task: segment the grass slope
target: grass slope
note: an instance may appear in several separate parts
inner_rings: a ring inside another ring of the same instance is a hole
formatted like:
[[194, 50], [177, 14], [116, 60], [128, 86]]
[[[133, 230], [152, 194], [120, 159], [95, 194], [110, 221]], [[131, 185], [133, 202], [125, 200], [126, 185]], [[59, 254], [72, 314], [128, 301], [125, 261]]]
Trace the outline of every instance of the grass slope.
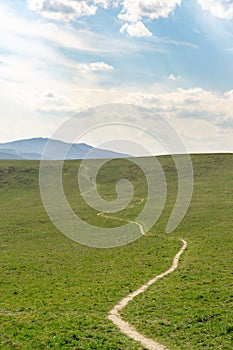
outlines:
[[[177, 239], [181, 237], [188, 241], [189, 245], [176, 271], [153, 286], [144, 294], [137, 297], [124, 311], [124, 317], [149, 337], [158, 339], [172, 349], [233, 349], [233, 308], [232, 255], [233, 251], [232, 224], [232, 155], [192, 155], [195, 175], [195, 185], [193, 199], [187, 215], [177, 230], [170, 235], [164, 234], [166, 223], [176, 197], [176, 172], [172, 160], [168, 157], [159, 158], [167, 177], [168, 185], [168, 199], [162, 217], [151, 231], [144, 237], [129, 245], [113, 249], [95, 249], [82, 246], [70, 240], [61, 234], [49, 220], [41, 203], [38, 184], [38, 173], [39, 163], [35, 161], [0, 161], [0, 266], [1, 270], [0, 283], [0, 349], [71, 349], [75, 350], [100, 349], [140, 349], [139, 345], [118, 332], [106, 316], [115, 304], [121, 299], [157, 274], [167, 269], [181, 244]], [[132, 220], [142, 209], [144, 204], [139, 201], [146, 195], [146, 183], [142, 173], [133, 163], [126, 160], [115, 160], [103, 167], [98, 178], [98, 188], [104, 198], [111, 200], [116, 198], [115, 184], [118, 179], [127, 178], [132, 181], [135, 187], [134, 205], [114, 216]], [[100, 216], [83, 202], [78, 191], [75, 193], [77, 166], [80, 162], [70, 161], [64, 165], [64, 188], [72, 208], [84, 219], [93, 224], [110, 227], [122, 224], [116, 220]], [[152, 159], [147, 159], [148, 170]]]

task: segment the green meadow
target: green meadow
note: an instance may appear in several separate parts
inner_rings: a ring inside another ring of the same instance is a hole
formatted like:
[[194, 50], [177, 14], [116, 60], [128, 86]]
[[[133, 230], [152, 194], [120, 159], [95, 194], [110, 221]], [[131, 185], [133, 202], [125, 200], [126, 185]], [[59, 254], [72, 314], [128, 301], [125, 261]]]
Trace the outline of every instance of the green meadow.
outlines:
[[[122, 312], [122, 316], [149, 338], [153, 338], [165, 345], [171, 350], [179, 349], [214, 349], [231, 350], [233, 346], [233, 202], [233, 154], [192, 155], [194, 171], [194, 191], [192, 201], [184, 220], [172, 234], [165, 234], [166, 225], [176, 199], [177, 189], [177, 173], [171, 157], [158, 157], [167, 179], [168, 191], [166, 205], [160, 218], [153, 228], [144, 236], [138, 240], [125, 246], [108, 249], [100, 249], [83, 246], [69, 239], [57, 230], [48, 217], [41, 201], [39, 187], [39, 161], [0, 161], [0, 349], [43, 349], [88, 350], [92, 349], [125, 350], [142, 349], [139, 344], [123, 335], [119, 331], [107, 318], [108, 313], [117, 302], [158, 274], [169, 268], [175, 255], [181, 247], [180, 237], [185, 239], [189, 245], [182, 256], [177, 270], [159, 281], [132, 301]], [[77, 188], [77, 172], [80, 161], [66, 161], [63, 170], [63, 181], [65, 193], [73, 210], [84, 220], [95, 226], [111, 227], [122, 225], [122, 220], [132, 220], [142, 211], [147, 193], [146, 181], [143, 173], [133, 162], [122, 159], [109, 161], [100, 171], [97, 178], [98, 190], [105, 199], [110, 201], [116, 198], [115, 186], [118, 180], [125, 178], [131, 181], [135, 189], [132, 203], [122, 212], [106, 217], [101, 216], [84, 202]], [[152, 159], [145, 159], [149, 170]]]

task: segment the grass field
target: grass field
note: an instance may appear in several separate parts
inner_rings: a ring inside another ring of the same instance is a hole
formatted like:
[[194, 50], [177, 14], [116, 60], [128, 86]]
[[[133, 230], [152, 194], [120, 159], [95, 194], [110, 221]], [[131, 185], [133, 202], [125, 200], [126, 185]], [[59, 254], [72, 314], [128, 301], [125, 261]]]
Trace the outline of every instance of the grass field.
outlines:
[[[169, 268], [174, 256], [181, 247], [180, 237], [188, 241], [188, 246], [176, 271], [149, 288], [147, 292], [137, 297], [123, 312], [124, 319], [135, 325], [137, 329], [148, 337], [154, 338], [172, 349], [214, 349], [231, 350], [233, 346], [233, 233], [232, 217], [233, 190], [233, 155], [192, 155], [195, 178], [194, 194], [188, 213], [179, 227], [170, 235], [165, 234], [165, 227], [176, 197], [177, 186], [176, 171], [170, 157], [159, 157], [167, 178], [168, 194], [166, 206], [160, 219], [147, 235], [128, 245], [113, 249], [96, 249], [83, 246], [70, 240], [58, 231], [49, 220], [41, 202], [38, 183], [39, 177], [39, 161], [0, 161], [0, 294], [0, 349], [71, 349], [75, 350], [102, 349], [123, 350], [142, 349], [137, 343], [120, 334], [118, 330], [107, 318], [107, 314], [119, 300], [142, 285], [155, 275]], [[63, 174], [65, 192], [73, 209], [85, 220], [96, 225], [110, 227], [122, 224], [117, 218], [131, 220], [142, 210], [143, 204], [140, 200], [146, 196], [146, 182], [142, 172], [133, 163], [126, 160], [115, 160], [104, 166], [98, 177], [98, 188], [103, 197], [109, 200], [116, 199], [115, 186], [116, 181], [123, 178], [131, 179], [135, 187], [135, 195], [131, 206], [121, 213], [115, 214], [116, 219], [98, 216], [96, 211], [88, 207], [79, 195], [75, 190], [78, 161], [69, 161], [65, 163]]]

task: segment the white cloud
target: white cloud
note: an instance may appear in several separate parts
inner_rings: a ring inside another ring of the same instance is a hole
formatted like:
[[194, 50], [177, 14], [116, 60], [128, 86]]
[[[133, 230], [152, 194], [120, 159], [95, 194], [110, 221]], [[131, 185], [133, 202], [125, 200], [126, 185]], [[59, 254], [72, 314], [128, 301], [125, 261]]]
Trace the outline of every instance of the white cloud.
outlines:
[[[173, 13], [177, 6], [180, 6], [183, 0], [27, 0], [29, 9], [38, 12], [43, 17], [49, 19], [66, 22], [73, 21], [78, 18], [95, 15], [99, 6], [103, 8], [107, 9], [111, 6], [118, 8], [120, 12], [117, 17], [122, 21], [125, 22], [119, 31], [124, 32], [133, 37], [150, 37], [152, 34], [145, 24], [145, 20], [153, 20], [161, 18], [166, 18]], [[211, 12], [212, 15], [221, 18], [225, 18], [229, 19], [233, 18], [233, 4], [231, 0], [196, 0], [201, 5], [202, 9]], [[80, 35], [79, 41], [83, 42]]]
[[206, 120], [216, 125], [223, 126], [225, 122], [233, 121], [233, 90], [229, 91], [222, 95], [196, 87], [191, 89], [184, 89], [180, 88], [168, 92], [158, 93], [137, 93], [139, 92], [125, 94], [125, 96], [121, 98], [120, 102], [137, 104], [146, 107], [151, 108], [161, 114], [171, 119], [175, 118], [183, 118], [188, 120], [194, 118], [197, 120]]
[[[193, 153], [198, 152], [233, 152], [233, 145], [232, 141], [233, 137], [233, 90], [229, 91], [224, 94], [219, 94], [196, 87], [192, 89], [178, 89], [170, 91], [145, 93], [138, 91], [134, 92], [124, 89], [112, 89], [106, 90], [104, 89], [84, 91], [79, 90], [79, 97], [86, 93], [86, 102], [89, 107], [97, 105], [108, 103], [126, 103], [143, 106], [154, 111], [154, 113], [166, 118], [182, 138], [189, 152]], [[141, 119], [142, 123], [145, 125], [145, 129], [156, 132], [153, 128], [154, 124], [153, 120]], [[135, 114], [132, 118], [132, 123], [138, 123]], [[226, 122], [229, 126], [230, 122], [232, 127], [225, 127]], [[121, 115], [117, 121], [121, 122]], [[138, 116], [140, 119], [144, 116]]]
[[99, 5], [100, 5], [104, 8], [107, 9], [112, 2], [114, 6], [114, 0], [93, 0], [94, 4]]
[[224, 19], [232, 19], [233, 17], [233, 4], [232, 0], [197, 0], [198, 2], [204, 10], [208, 10], [213, 16]]
[[[173, 126], [176, 131], [180, 134], [187, 148], [190, 153], [201, 152], [233, 152], [233, 145], [232, 141], [233, 137], [233, 90], [228, 91], [224, 94], [219, 94], [196, 87], [192, 89], [178, 89], [161, 93], [128, 92], [118, 98], [117, 102], [124, 103], [134, 104], [149, 108], [163, 117], [167, 118]], [[149, 121], [145, 121], [146, 126]]]
[[180, 5], [182, 0], [123, 0], [119, 2], [122, 3], [122, 10], [118, 17], [121, 21], [129, 22], [130, 24], [127, 23], [122, 26], [121, 32], [126, 32], [130, 35], [139, 37], [140, 36], [148, 37], [153, 35], [141, 20], [147, 19], [152, 20], [157, 19], [162, 17], [167, 18], [175, 9], [179, 5]]
[[170, 74], [168, 78], [169, 80], [173, 81], [177, 81], [181, 79], [181, 77], [179, 76], [173, 75], [175, 74]]
[[126, 23], [122, 26], [120, 32], [125, 32], [131, 36], [134, 37], [151, 37], [152, 35], [152, 34], [145, 26], [140, 20], [139, 22], [133, 23], [129, 23], [131, 24]]
[[122, 8], [121, 12], [118, 17], [122, 20], [128, 22], [138, 22], [143, 18], [147, 18], [151, 20], [157, 19], [161, 17], [166, 18], [175, 10], [175, 8], [181, 4], [182, 0], [27, 0], [29, 9], [40, 13], [43, 17], [51, 19], [70, 21], [83, 16], [90, 16], [96, 14], [99, 5], [100, 6], [106, 9], [111, 6], [115, 7]]
[[123, 8], [121, 13], [119, 16], [120, 19], [129, 22], [137, 22], [142, 18], [157, 19], [161, 17], [165, 18], [169, 16], [175, 9], [179, 5], [180, 5], [182, 0], [123, 0]]
[[[17, 52], [22, 55], [29, 55], [49, 57], [48, 51], [54, 51], [55, 45], [63, 47], [86, 51], [98, 51], [98, 46], [93, 45], [94, 41], [97, 43], [102, 39], [95, 34], [84, 30], [80, 31], [72, 27], [67, 24], [63, 25], [59, 25], [55, 23], [45, 23], [38, 20], [30, 20], [16, 14], [16, 13], [0, 3], [0, 21], [1, 25], [0, 38], [3, 45], [4, 42], [4, 47], [9, 51]], [[47, 45], [49, 41], [51, 45]]]
[[36, 106], [36, 110], [43, 113], [75, 113], [76, 110], [77, 112], [77, 104], [76, 107], [74, 103], [71, 99], [64, 95], [57, 95], [51, 92], [45, 95], [42, 99]]
[[79, 17], [88, 16], [94, 15], [97, 11], [97, 7], [88, 1], [64, 0], [28, 0], [28, 5], [29, 9], [38, 12], [42, 16], [48, 19], [52, 19], [62, 21], [72, 21]]
[[80, 74], [78, 73], [85, 74], [99, 72], [109, 72], [114, 70], [114, 67], [102, 61], [98, 62], [86, 63], [77, 63], [66, 60], [60, 60], [60, 64], [61, 64], [65, 67], [73, 69], [76, 74]]
[[99, 5], [100, 6], [106, 9], [108, 8], [110, 4], [115, 4], [114, 0], [27, 0], [28, 4], [28, 8], [33, 11], [35, 11], [45, 18], [50, 19], [61, 21], [72, 21], [78, 18], [85, 16], [90, 16], [95, 15]]
[[150, 37], [152, 34], [142, 21], [145, 19], [153, 20], [161, 17], [165, 18], [169, 16], [181, 2], [183, 0], [78, 0], [28, 0], [28, 5], [29, 9], [37, 12], [42, 16], [46, 18], [61, 21], [71, 21], [84, 16], [90, 16], [96, 14], [99, 5], [100, 6], [106, 9], [110, 6], [113, 6], [122, 9], [120, 14], [117, 15], [119, 19], [127, 23], [121, 28], [121, 32], [127, 32], [130, 36], [143, 37]]
[[95, 71], [109, 71], [113, 70], [113, 67], [110, 65], [106, 63], [101, 61], [102, 62], [97, 62], [91, 63], [88, 65], [87, 65], [89, 70], [94, 72]]
[[[71, 49], [88, 52], [107, 53], [109, 52], [120, 55], [129, 51], [129, 50], [133, 52], [143, 50], [150, 50], [146, 45], [126, 42], [122, 39], [116, 39], [100, 33], [97, 33], [87, 29], [78, 29], [67, 23], [58, 23], [47, 21], [33, 20], [27, 19], [19, 15], [0, 1], [0, 21], [1, 25], [0, 38], [1, 45], [8, 50], [7, 51], [23, 55], [27, 57], [32, 56], [52, 58], [53, 62], [57, 62], [56, 57], [52, 57], [52, 53], [55, 53], [57, 48]], [[61, 55], [61, 51], [59, 49], [59, 56]]]

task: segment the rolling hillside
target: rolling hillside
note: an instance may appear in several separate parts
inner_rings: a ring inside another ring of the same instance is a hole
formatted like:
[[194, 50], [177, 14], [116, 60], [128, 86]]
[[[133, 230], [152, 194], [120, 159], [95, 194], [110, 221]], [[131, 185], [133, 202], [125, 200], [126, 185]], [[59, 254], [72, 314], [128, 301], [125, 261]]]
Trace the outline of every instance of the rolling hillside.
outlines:
[[[177, 270], [148, 289], [144, 294], [140, 295], [124, 309], [122, 316], [148, 337], [156, 339], [171, 350], [233, 349], [233, 272], [232, 267], [233, 239], [232, 208], [233, 188], [233, 155], [229, 154], [192, 155], [195, 178], [195, 184], [192, 202], [185, 218], [179, 227], [170, 235], [165, 234], [165, 227], [176, 198], [177, 186], [177, 174], [171, 157], [158, 157], [166, 175], [168, 187], [168, 195], [165, 209], [157, 224], [142, 238], [128, 245], [112, 249], [96, 249], [83, 246], [70, 240], [58, 231], [49, 220], [41, 202], [38, 183], [39, 175], [39, 161], [0, 161], [0, 264], [1, 268], [0, 283], [0, 348], [4, 350], [17, 349], [47, 349], [88, 350], [92, 349], [115, 350], [131, 350], [142, 349], [139, 344], [124, 336], [107, 318], [108, 313], [118, 301], [158, 274], [168, 269], [176, 253], [181, 247], [180, 237], [189, 242]], [[123, 224], [118, 220], [133, 220], [143, 208], [144, 204], [142, 200], [146, 195], [146, 182], [141, 170], [126, 158], [111, 161], [102, 168], [97, 179], [99, 192], [106, 200], [113, 200], [116, 196], [115, 185], [118, 180], [124, 178], [132, 181], [135, 188], [134, 198], [126, 210], [116, 214], [112, 214], [112, 218], [100, 216], [84, 202], [76, 186], [76, 177], [79, 161], [67, 161], [64, 165], [64, 190], [72, 208], [83, 220], [99, 226], [110, 227]], [[144, 160], [150, 168], [150, 157]]]

